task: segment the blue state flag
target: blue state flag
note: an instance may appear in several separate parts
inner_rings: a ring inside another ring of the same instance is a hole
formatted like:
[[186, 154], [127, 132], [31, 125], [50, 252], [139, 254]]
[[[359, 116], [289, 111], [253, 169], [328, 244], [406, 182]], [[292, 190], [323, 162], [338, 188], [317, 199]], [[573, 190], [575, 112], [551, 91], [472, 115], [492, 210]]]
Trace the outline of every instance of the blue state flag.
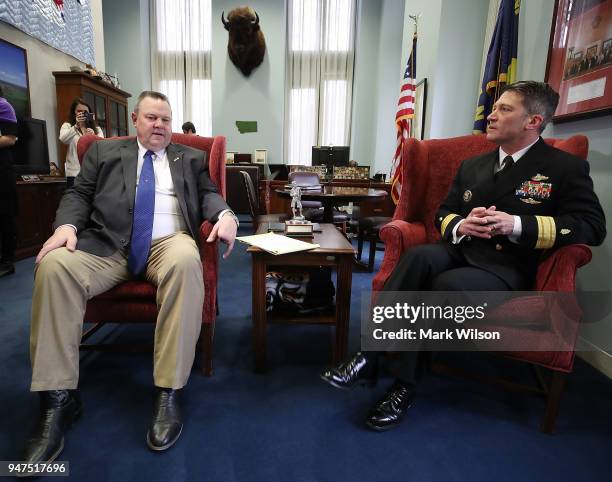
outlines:
[[501, 0], [496, 23], [487, 56], [475, 117], [473, 132], [477, 134], [486, 132], [487, 116], [491, 113], [492, 107], [499, 96], [499, 92], [503, 85], [513, 83], [516, 79], [519, 18], [520, 0]]

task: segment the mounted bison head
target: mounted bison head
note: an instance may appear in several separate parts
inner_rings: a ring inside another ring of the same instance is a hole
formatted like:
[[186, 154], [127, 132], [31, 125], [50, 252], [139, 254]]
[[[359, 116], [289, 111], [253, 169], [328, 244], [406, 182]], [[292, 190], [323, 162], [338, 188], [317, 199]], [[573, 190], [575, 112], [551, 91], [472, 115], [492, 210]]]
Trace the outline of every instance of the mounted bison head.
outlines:
[[248, 77], [254, 69], [260, 65], [263, 60], [266, 48], [264, 36], [259, 27], [259, 15], [250, 7], [237, 7], [230, 11], [226, 21], [222, 11], [222, 21], [225, 28], [229, 32], [228, 49], [229, 56], [234, 65], [246, 76]]

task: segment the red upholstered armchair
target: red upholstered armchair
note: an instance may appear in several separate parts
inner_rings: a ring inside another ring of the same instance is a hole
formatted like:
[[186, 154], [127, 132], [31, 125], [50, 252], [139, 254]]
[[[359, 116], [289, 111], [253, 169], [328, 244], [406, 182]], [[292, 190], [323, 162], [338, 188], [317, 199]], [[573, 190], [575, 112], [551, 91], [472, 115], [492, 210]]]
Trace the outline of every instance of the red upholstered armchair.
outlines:
[[[88, 301], [84, 321], [96, 324], [83, 335], [83, 342], [106, 323], [134, 323], [150, 322], [155, 323], [157, 315], [156, 298], [156, 287], [144, 281], [129, 281], [119, 285], [108, 291], [95, 297]], [[205, 242], [212, 229], [212, 224], [206, 220], [200, 227], [201, 248], [200, 255], [202, 260], [205, 294], [202, 316], [202, 328], [199, 341], [202, 372], [209, 377], [212, 373], [212, 346], [217, 308], [218, 253], [218, 242], [210, 243]], [[226, 198], [225, 176], [226, 139], [222, 136], [206, 137], [174, 133], [171, 142], [185, 145], [208, 152], [210, 176], [222, 196]], [[78, 156], [80, 162], [93, 141], [105, 142], [94, 135], [82, 136], [78, 143]], [[82, 345], [82, 348], [101, 348], [101, 345]]]
[[[437, 242], [441, 237], [434, 224], [434, 218], [439, 206], [445, 198], [458, 167], [462, 160], [493, 150], [497, 147], [486, 140], [484, 135], [475, 136], [470, 135], [455, 138], [420, 141], [410, 138], [404, 148], [403, 156], [410, 161], [403, 164], [403, 183], [400, 199], [391, 222], [385, 225], [380, 231], [380, 237], [385, 243], [385, 255], [380, 269], [373, 280], [373, 291], [380, 291], [396, 265], [403, 252], [416, 245]], [[577, 329], [570, 338], [573, 342], [571, 351], [512, 352], [505, 354], [510, 357], [550, 369], [552, 373], [551, 382], [541, 391], [547, 396], [547, 406], [540, 430], [548, 433], [552, 432], [566, 373], [571, 372], [574, 360], [573, 348], [577, 334]], [[552, 252], [539, 266], [534, 290], [575, 292], [575, 276], [577, 268], [586, 264], [591, 260], [591, 251], [586, 245], [569, 245]], [[548, 144], [586, 159], [588, 151], [588, 139], [584, 136], [579, 135], [566, 139], [545, 139]], [[516, 336], [521, 329], [523, 336], [529, 336], [528, 328], [517, 328]]]

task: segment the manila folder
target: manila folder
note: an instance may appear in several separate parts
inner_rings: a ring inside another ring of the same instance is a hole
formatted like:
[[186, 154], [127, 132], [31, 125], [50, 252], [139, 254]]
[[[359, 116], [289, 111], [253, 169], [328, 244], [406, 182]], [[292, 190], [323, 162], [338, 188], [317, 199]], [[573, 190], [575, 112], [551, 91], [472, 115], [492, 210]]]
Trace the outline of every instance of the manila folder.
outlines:
[[291, 238], [287, 236], [276, 234], [272, 232], [264, 234], [237, 237], [236, 239], [249, 245], [257, 247], [270, 253], [276, 255], [280, 255], [295, 252], [314, 249], [320, 247], [320, 245]]

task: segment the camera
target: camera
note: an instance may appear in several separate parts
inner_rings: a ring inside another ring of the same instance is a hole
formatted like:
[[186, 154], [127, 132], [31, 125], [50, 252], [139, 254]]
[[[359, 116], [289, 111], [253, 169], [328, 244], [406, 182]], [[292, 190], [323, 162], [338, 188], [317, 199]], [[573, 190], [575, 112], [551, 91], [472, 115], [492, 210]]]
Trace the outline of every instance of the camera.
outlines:
[[83, 113], [86, 122], [93, 122], [93, 121], [95, 117], [93, 113], [85, 112]]

